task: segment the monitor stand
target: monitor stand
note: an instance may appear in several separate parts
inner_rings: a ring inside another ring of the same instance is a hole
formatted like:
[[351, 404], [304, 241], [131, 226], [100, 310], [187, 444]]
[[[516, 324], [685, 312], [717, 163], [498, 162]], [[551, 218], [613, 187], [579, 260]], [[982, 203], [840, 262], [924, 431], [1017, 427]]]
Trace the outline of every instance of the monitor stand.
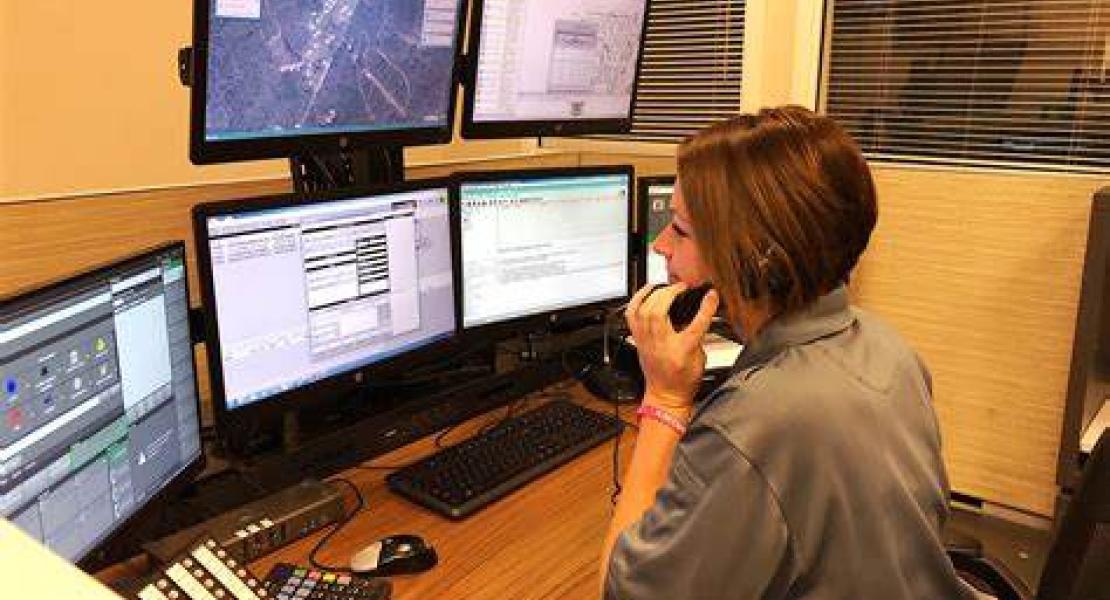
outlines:
[[298, 195], [303, 196], [351, 188], [363, 188], [369, 186], [404, 182], [404, 164], [403, 147], [383, 145], [356, 149], [348, 148], [333, 152], [319, 152], [299, 154], [290, 157], [290, 167], [295, 191]]

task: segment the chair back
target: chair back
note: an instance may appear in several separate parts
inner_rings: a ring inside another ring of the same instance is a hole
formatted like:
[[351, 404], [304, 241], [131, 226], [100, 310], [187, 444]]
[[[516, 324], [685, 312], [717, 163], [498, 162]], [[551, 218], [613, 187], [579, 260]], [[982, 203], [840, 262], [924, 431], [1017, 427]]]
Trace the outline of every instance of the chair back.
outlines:
[[1036, 599], [1041, 600], [1110, 600], [1110, 435], [1104, 431], [1084, 466], [1080, 482], [1071, 501], [1063, 511], [1041, 576]]

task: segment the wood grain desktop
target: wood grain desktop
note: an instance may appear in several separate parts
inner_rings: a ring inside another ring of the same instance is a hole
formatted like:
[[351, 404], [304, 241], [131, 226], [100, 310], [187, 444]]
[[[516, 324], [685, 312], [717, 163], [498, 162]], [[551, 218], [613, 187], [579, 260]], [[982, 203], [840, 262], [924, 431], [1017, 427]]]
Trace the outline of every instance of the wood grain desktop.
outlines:
[[[416, 533], [436, 548], [440, 564], [425, 573], [393, 577], [395, 600], [434, 598], [439, 600], [462, 599], [578, 599], [596, 597], [599, 586], [597, 571], [601, 548], [611, 515], [613, 442], [607, 442], [464, 520], [453, 522], [388, 492], [384, 479], [391, 469], [352, 468], [339, 475], [359, 486], [367, 506], [321, 550], [317, 558], [326, 565], [342, 565], [362, 547], [389, 534]], [[318, 534], [252, 563], [253, 572], [263, 576], [277, 562], [307, 564], [309, 552], [322, 534]], [[366, 465], [399, 466], [435, 451], [433, 436], [372, 461]], [[443, 438], [444, 445], [457, 443], [505, 415], [506, 409], [499, 409], [466, 422]], [[585, 390], [577, 386], [570, 390], [575, 399], [597, 410], [608, 412], [613, 408], [592, 399]], [[631, 452], [635, 432], [628, 430], [621, 437], [621, 463], [626, 462]], [[514, 408], [516, 413], [543, 403], [542, 394], [524, 400]], [[634, 406], [621, 407], [623, 419], [632, 420]]]

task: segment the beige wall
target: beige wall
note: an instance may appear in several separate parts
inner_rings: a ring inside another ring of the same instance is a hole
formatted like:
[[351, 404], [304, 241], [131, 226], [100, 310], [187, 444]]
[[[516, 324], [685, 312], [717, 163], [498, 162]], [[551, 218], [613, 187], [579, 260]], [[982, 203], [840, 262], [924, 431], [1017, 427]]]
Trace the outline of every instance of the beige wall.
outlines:
[[1055, 473], [1091, 197], [1098, 186], [1110, 184], [1109, 178], [905, 168], [879, 166], [874, 170], [880, 198], [880, 221], [853, 284], [857, 302], [898, 326], [933, 370], [935, 399], [942, 430], [946, 462], [954, 488], [992, 502], [1044, 515], [1052, 514], [1055, 490]]
[[279, 162], [262, 162], [200, 168], [191, 166], [187, 158], [188, 91], [177, 82], [176, 49], [189, 43], [191, 32], [191, 2], [183, 0], [164, 2], [125, 0], [107, 3], [66, 0], [42, 0], [35, 2], [4, 2], [2, 10], [7, 27], [0, 41], [0, 53], [8, 57], [9, 66], [0, 73], [0, 104], [4, 134], [0, 138], [0, 198], [32, 197], [184, 184], [206, 181], [237, 180], [281, 175]]
[[[109, 3], [74, 0], [0, 1], [0, 201], [190, 185], [200, 183], [282, 178], [288, 173], [285, 161], [261, 161], [198, 167], [188, 161], [188, 90], [177, 81], [177, 48], [191, 44], [192, 0], [119, 0]], [[463, 143], [410, 150], [406, 157], [410, 164], [431, 164], [464, 158], [512, 156], [531, 152], [536, 146], [530, 139]]]

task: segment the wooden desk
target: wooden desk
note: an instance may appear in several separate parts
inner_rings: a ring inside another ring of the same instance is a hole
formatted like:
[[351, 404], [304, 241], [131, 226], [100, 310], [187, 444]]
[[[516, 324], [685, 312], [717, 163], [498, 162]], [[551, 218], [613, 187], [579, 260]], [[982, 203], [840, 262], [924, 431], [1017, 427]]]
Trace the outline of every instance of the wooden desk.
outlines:
[[[599, 554], [611, 515], [612, 467], [612, 441], [599, 446], [462, 521], [450, 521], [387, 491], [384, 478], [390, 470], [351, 469], [338, 475], [358, 485], [368, 506], [330, 540], [316, 557], [324, 564], [343, 565], [355, 551], [388, 534], [406, 533], [420, 535], [437, 549], [440, 564], [423, 574], [392, 577], [396, 600], [421, 599], [572, 599], [597, 598]], [[276, 562], [307, 565], [309, 552], [323, 534], [317, 534], [250, 564], [253, 571], [263, 577]], [[436, 450], [432, 436], [372, 461], [370, 465], [402, 465]], [[444, 444], [454, 444], [505, 415], [504, 408], [464, 423], [444, 437]], [[576, 400], [599, 411], [612, 412], [612, 406], [597, 402], [581, 386], [555, 386], [556, 393], [565, 388]], [[628, 429], [621, 437], [622, 468], [631, 452], [635, 432]], [[542, 404], [543, 391], [517, 405], [517, 412]], [[622, 418], [630, 421], [635, 407], [621, 407]]]

